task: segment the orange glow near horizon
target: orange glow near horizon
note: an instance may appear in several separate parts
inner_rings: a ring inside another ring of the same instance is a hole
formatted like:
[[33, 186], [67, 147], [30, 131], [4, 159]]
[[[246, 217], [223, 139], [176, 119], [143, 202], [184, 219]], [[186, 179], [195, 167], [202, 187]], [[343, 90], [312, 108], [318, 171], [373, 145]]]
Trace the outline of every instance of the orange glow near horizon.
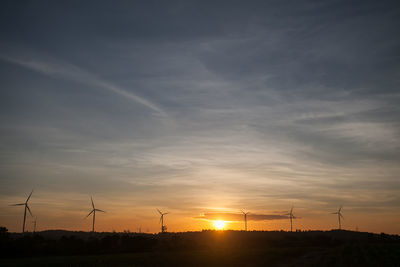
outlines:
[[[91, 208], [90, 198], [74, 195], [70, 198], [75, 199], [69, 203], [67, 197], [62, 197], [55, 202], [51, 202], [52, 197], [42, 197], [38, 194], [32, 196], [30, 206], [32, 212], [37, 219], [36, 231], [53, 230], [84, 231], [90, 231], [92, 227], [92, 217], [85, 218]], [[154, 206], [136, 206], [132, 208], [124, 203], [131, 203], [127, 199], [111, 201], [103, 197], [98, 196], [95, 200], [96, 206], [107, 212], [96, 214], [95, 232], [119, 232], [128, 231], [132, 232], [155, 233], [160, 232], [159, 214]], [[166, 215], [164, 223], [168, 228], [168, 232], [177, 232], [211, 230], [232, 230], [243, 231], [245, 226], [243, 216], [236, 209], [220, 208], [213, 208], [210, 204], [204, 213], [196, 213], [196, 211], [167, 208], [162, 208], [171, 213]], [[393, 216], [390, 220], [384, 221], [380, 218], [390, 215], [386, 213], [361, 213], [345, 207], [343, 212], [345, 219], [342, 223], [342, 229], [347, 230], [378, 233], [383, 232], [390, 234], [399, 234], [399, 216]], [[338, 228], [337, 216], [328, 212], [335, 211], [334, 207], [325, 211], [312, 213], [298, 203], [295, 215], [300, 217], [293, 220], [293, 230], [329, 230]], [[268, 220], [254, 220], [254, 214], [282, 214], [275, 211], [280, 209], [283, 215], [285, 206], [278, 203], [275, 208], [268, 210], [262, 210], [250, 209], [253, 215], [248, 217], [247, 226], [248, 231], [290, 231], [290, 219]], [[0, 212], [0, 226], [6, 227], [9, 232], [21, 232], [22, 228], [24, 208], [2, 205]], [[19, 203], [23, 201], [16, 197], [6, 198], [2, 197], [0, 202], [8, 204]], [[27, 214], [25, 231], [33, 231], [33, 217]]]

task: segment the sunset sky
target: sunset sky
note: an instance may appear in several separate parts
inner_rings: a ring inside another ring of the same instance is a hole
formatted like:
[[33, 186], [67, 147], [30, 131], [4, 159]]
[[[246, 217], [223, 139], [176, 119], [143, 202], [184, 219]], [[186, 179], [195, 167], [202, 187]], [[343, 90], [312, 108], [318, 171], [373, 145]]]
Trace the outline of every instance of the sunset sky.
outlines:
[[[96, 214], [96, 231], [133, 231], [158, 232], [160, 228], [157, 208], [165, 212], [168, 231], [215, 229], [214, 220], [226, 221], [224, 229], [243, 229], [241, 210], [250, 212], [248, 226], [250, 230], [290, 230], [289, 219], [283, 216], [294, 205], [294, 229], [330, 229], [338, 227], [335, 212], [343, 204], [343, 229], [400, 234], [400, 6], [397, 1], [121, 1], [21, 1], [0, 1], [0, 224], [12, 232], [21, 231], [24, 208], [8, 205], [23, 202], [33, 189], [30, 207], [37, 220], [37, 229], [91, 230], [91, 218], [83, 219], [91, 210], [90, 195], [97, 207], [107, 212]], [[32, 230], [32, 218], [28, 216], [27, 229]]]

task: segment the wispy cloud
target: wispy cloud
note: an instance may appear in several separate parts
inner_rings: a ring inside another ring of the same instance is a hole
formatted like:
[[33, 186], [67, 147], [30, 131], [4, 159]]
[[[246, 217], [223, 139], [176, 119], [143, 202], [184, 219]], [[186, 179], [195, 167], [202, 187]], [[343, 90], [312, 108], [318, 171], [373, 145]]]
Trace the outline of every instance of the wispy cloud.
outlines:
[[150, 101], [116, 85], [100, 78], [86, 70], [69, 63], [58, 61], [52, 58], [45, 57], [46, 59], [31, 56], [27, 57], [3, 55], [0, 54], [0, 59], [41, 73], [46, 75], [57, 76], [69, 79], [73, 81], [102, 88], [129, 99], [146, 107], [154, 111], [163, 116], [167, 116], [165, 112], [155, 104]]

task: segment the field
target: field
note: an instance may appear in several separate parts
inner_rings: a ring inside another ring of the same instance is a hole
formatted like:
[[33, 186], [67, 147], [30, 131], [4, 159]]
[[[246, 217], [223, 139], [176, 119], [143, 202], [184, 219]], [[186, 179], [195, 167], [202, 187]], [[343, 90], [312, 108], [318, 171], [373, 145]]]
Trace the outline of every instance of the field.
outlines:
[[382, 235], [345, 231], [332, 231], [326, 232], [316, 231], [291, 233], [285, 232], [253, 232], [231, 231], [211, 231], [161, 234], [157, 235], [126, 233], [98, 233], [94, 234], [79, 232], [50, 232], [31, 235], [11, 235], [7, 237], [8, 247], [3, 252], [0, 266], [399, 266], [400, 258], [400, 236]]

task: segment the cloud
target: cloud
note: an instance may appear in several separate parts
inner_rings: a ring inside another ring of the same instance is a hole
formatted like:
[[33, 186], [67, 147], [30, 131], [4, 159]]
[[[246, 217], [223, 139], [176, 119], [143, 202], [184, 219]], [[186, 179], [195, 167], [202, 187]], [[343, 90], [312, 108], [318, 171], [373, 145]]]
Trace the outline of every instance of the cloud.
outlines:
[[106, 81], [87, 71], [75, 65], [50, 59], [45, 60], [40, 58], [30, 56], [26, 58], [10, 56], [2, 54], [4, 55], [0, 55], [0, 59], [47, 75], [53, 76], [57, 76], [72, 80], [73, 81], [98, 87], [102, 88], [129, 99], [146, 107], [158, 113], [159, 115], [166, 116], [165, 112], [155, 104], [144, 98], [139, 96], [116, 85]]
[[[243, 214], [233, 213], [220, 213], [216, 212], [218, 213], [205, 213], [200, 216], [195, 217], [196, 219], [213, 220], [237, 221], [243, 221], [244, 219]], [[270, 214], [257, 214], [249, 213], [247, 216], [247, 220], [252, 221], [260, 221], [273, 220], [277, 220], [288, 219], [288, 217], [284, 215]]]

